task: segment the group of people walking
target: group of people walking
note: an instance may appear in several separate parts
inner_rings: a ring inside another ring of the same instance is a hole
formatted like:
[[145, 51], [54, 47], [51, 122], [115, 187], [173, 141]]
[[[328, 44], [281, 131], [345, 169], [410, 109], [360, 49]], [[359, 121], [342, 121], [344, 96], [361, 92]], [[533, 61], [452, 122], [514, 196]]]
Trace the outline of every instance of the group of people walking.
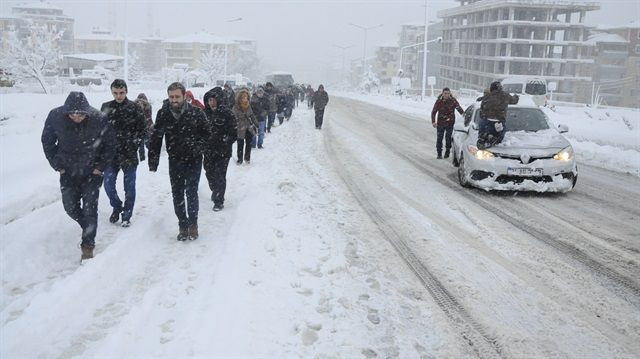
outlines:
[[[136, 173], [139, 163], [148, 157], [149, 170], [154, 173], [158, 169], [163, 140], [166, 148], [174, 210], [177, 217], [179, 229], [177, 239], [181, 241], [198, 239], [198, 216], [199, 208], [198, 187], [203, 167], [210, 188], [214, 212], [224, 209], [227, 170], [233, 151], [233, 144], [237, 143], [237, 164], [250, 164], [252, 148], [263, 148], [265, 130], [269, 133], [277, 115], [280, 123], [291, 118], [299, 93], [289, 89], [278, 90], [270, 83], [256, 89], [253, 95], [246, 89], [239, 89], [236, 94], [230, 86], [216, 87], [205, 93], [202, 103], [180, 83], [172, 83], [167, 89], [167, 96], [153, 122], [151, 105], [145, 95], [140, 93], [134, 102], [127, 98], [128, 90], [125, 80], [117, 79], [110, 86], [113, 100], [103, 104], [100, 111], [91, 106], [82, 92], [71, 92], [63, 105], [52, 110], [47, 117], [41, 137], [44, 153], [52, 168], [60, 174], [60, 184], [64, 209], [82, 228], [82, 260], [92, 258], [97, 230], [97, 214], [99, 191], [103, 184], [113, 210], [109, 220], [114, 224], [120, 222], [122, 227], [130, 227], [136, 196]], [[321, 127], [324, 108], [328, 102], [328, 96], [321, 84], [309, 101], [315, 101], [316, 129]], [[124, 202], [118, 195], [116, 188], [117, 175], [121, 172], [124, 180]], [[144, 155], [148, 146], [148, 156]]]

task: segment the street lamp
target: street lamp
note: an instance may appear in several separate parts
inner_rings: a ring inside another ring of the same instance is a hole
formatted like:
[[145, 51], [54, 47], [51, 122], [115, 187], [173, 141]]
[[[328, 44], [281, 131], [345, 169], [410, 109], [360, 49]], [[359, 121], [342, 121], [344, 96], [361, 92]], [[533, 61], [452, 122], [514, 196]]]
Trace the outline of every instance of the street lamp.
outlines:
[[346, 50], [353, 47], [353, 45], [344, 46], [336, 45], [334, 44], [333, 46], [342, 50], [342, 67], [341, 74], [343, 85], [345, 81], [345, 50]]
[[378, 28], [383, 26], [383, 24], [379, 24], [374, 26], [366, 27], [361, 26], [353, 23], [348, 24], [363, 30], [364, 31], [364, 35], [363, 56], [363, 81], [364, 81], [366, 70], [365, 68], [366, 64], [366, 49], [367, 31], [371, 29]]
[[[227, 80], [227, 74], [228, 54], [228, 42], [225, 38], [225, 53], [224, 70], [223, 85], [226, 84]], [[232, 19], [224, 21], [228, 23], [242, 21], [242, 17]]]
[[[420, 42], [422, 43], [417, 43], [409, 45], [404, 46], [400, 48], [399, 69], [399, 71], [402, 70], [403, 64], [403, 53], [404, 49], [420, 46], [424, 46], [425, 42]], [[442, 41], [442, 37], [438, 37], [438, 38], [430, 40], [429, 39], [426, 43], [436, 42], [441, 43]]]

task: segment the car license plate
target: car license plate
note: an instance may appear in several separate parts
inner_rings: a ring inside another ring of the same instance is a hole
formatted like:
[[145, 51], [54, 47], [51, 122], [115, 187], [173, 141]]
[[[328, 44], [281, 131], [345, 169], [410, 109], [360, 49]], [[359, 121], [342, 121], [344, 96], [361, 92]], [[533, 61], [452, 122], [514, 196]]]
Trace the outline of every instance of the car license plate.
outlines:
[[541, 168], [508, 168], [507, 171], [508, 175], [519, 176], [542, 176], [543, 174], [543, 169]]

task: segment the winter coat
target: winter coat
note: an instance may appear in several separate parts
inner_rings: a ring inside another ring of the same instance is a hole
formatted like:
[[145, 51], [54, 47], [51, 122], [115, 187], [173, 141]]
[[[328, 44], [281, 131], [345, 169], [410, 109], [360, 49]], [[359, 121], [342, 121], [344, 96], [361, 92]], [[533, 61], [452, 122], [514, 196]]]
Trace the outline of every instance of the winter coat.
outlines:
[[[221, 88], [217, 87], [204, 94], [204, 100], [206, 105], [205, 114], [211, 130], [211, 134], [207, 141], [206, 146], [204, 151], [205, 157], [209, 157], [217, 159], [228, 158], [232, 157], [232, 144], [236, 141], [237, 133], [237, 122], [234, 114], [224, 103], [224, 95]], [[215, 98], [218, 105], [213, 109], [208, 106], [208, 101], [211, 97]]]
[[288, 103], [286, 97], [286, 95], [282, 94], [278, 94], [276, 98], [277, 108], [277, 113], [283, 113], [288, 107]]
[[193, 93], [189, 90], [188, 89], [185, 93], [185, 97], [189, 100], [191, 101], [190, 104], [202, 110], [206, 109], [205, 108], [204, 104], [202, 104], [199, 100], [194, 97]]
[[[95, 168], [102, 172], [111, 162], [114, 156], [115, 146], [115, 135], [111, 126], [104, 115], [96, 109], [90, 106], [83, 93], [79, 92], [70, 92], [63, 106], [51, 110], [45, 122], [41, 138], [44, 153], [52, 168], [57, 171], [64, 170], [67, 175], [82, 177], [90, 175]], [[76, 123], [69, 118], [69, 112], [80, 111], [88, 114], [82, 122]]]
[[166, 136], [166, 149], [170, 160], [183, 163], [192, 163], [202, 156], [203, 151], [206, 142], [210, 135], [210, 127], [203, 111], [185, 101], [183, 104], [183, 113], [176, 119], [173, 114], [169, 102], [165, 101], [162, 108], [157, 113], [153, 133], [150, 140], [148, 153], [150, 170], [155, 171], [158, 167], [163, 138]]
[[134, 102], [143, 110], [143, 112], [147, 129], [147, 139], [151, 134], [153, 129], [152, 110], [152, 105], [148, 101], [147, 97], [141, 93]]
[[240, 109], [240, 104], [239, 99], [241, 94], [249, 92], [245, 90], [240, 90], [236, 96], [235, 106], [233, 108], [233, 112], [236, 118], [237, 124], [237, 139], [244, 139], [246, 134], [247, 130], [254, 136], [257, 132], [258, 122], [252, 110], [250, 104], [246, 110]]
[[251, 98], [251, 107], [254, 114], [259, 117], [266, 117], [269, 111], [270, 102], [264, 93], [262, 98], [255, 94]]
[[224, 94], [226, 105], [227, 108], [232, 109], [235, 104], [235, 92], [232, 90], [234, 89], [224, 89]]
[[272, 86], [270, 82], [268, 82], [265, 87], [265, 95], [269, 101], [269, 108], [268, 112], [277, 112], [277, 90]]
[[147, 127], [143, 111], [137, 104], [127, 98], [126, 97], [122, 103], [118, 103], [114, 100], [102, 104], [101, 110], [105, 115], [114, 130], [116, 137], [116, 150], [112, 165], [117, 168], [124, 168], [138, 165], [138, 151], [147, 131]]
[[322, 89], [321, 91], [320, 89], [314, 93], [312, 98], [312, 102], [314, 107], [314, 110], [324, 110], [328, 103], [329, 102], [328, 93]]
[[481, 116], [484, 118], [495, 119], [501, 121], [506, 121], [506, 111], [509, 104], [517, 104], [519, 100], [518, 95], [511, 95], [503, 91], [492, 91], [481, 99]]
[[[465, 113], [462, 108], [459, 104], [457, 100], [452, 96], [445, 100], [442, 96], [439, 96], [434, 105], [431, 114], [431, 119], [432, 123], [442, 126], [446, 127], [455, 124], [455, 112], [456, 110], [461, 114]], [[435, 118], [437, 113], [437, 119]]]

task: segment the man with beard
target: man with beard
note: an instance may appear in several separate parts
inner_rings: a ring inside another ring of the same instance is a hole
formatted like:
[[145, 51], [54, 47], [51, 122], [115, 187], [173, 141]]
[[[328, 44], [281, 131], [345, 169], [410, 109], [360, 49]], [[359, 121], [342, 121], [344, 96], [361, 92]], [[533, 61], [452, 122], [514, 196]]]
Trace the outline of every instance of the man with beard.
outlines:
[[199, 210], [198, 193], [198, 186], [202, 168], [203, 152], [206, 142], [210, 135], [210, 128], [203, 111], [193, 106], [185, 101], [185, 87], [176, 81], [168, 87], [168, 101], [164, 102], [163, 107], [158, 111], [149, 148], [149, 168], [151, 172], [156, 172], [159, 161], [163, 138], [166, 138], [166, 148], [169, 159], [169, 172], [175, 213], [178, 219], [179, 227], [178, 241], [195, 240], [199, 236], [197, 223]]

